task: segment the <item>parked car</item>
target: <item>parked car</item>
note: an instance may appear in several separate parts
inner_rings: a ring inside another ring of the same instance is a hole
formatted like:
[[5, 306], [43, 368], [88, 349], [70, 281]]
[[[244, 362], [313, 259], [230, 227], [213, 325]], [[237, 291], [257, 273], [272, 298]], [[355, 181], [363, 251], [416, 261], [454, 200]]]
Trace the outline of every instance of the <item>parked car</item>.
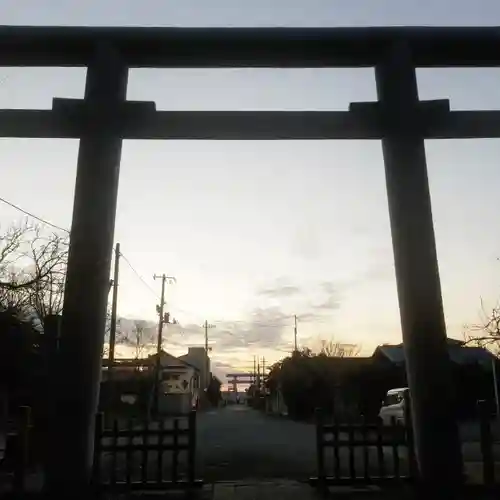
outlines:
[[405, 394], [410, 389], [406, 388], [398, 388], [389, 390], [383, 402], [379, 412], [379, 417], [383, 425], [392, 425], [393, 419], [397, 425], [404, 425], [405, 421]]

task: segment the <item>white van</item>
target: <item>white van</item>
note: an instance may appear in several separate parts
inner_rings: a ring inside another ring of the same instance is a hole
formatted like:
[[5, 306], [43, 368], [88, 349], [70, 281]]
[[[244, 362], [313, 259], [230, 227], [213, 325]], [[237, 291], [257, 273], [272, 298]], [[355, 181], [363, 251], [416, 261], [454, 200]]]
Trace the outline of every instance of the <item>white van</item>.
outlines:
[[405, 420], [404, 398], [409, 389], [407, 388], [398, 388], [389, 390], [382, 404], [382, 406], [379, 412], [379, 417], [383, 425], [391, 425], [394, 418], [396, 424], [403, 425]]

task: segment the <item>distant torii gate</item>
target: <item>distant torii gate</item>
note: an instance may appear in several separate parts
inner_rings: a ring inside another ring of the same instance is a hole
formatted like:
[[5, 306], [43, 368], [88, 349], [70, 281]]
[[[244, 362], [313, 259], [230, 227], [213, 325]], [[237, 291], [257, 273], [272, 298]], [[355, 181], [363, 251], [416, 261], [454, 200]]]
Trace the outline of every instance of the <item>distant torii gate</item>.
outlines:
[[[420, 473], [425, 484], [450, 488], [458, 484], [461, 473], [461, 457], [457, 426], [452, 413], [452, 388], [430, 200], [424, 144], [426, 138], [440, 139], [500, 137], [500, 113], [493, 111], [450, 111], [448, 100], [419, 102], [415, 67], [500, 67], [500, 28], [261, 28], [257, 29], [213, 28], [142, 28], [0, 27], [0, 66], [87, 66], [85, 99], [54, 99], [52, 110], [0, 110], [0, 137], [80, 138], [74, 206], [60, 347], [61, 359], [71, 364], [72, 377], [58, 376], [60, 396], [51, 445], [55, 453], [48, 481], [57, 489], [69, 488], [71, 494], [88, 484], [92, 457], [94, 416], [97, 404], [114, 228], [122, 139], [298, 140], [339, 139], [382, 140], [400, 312]], [[349, 111], [158, 112], [153, 102], [130, 102], [126, 100], [128, 69], [135, 67], [288, 67], [375, 67], [378, 102], [351, 104]]]
[[228, 385], [231, 386], [234, 392], [238, 392], [238, 384], [255, 384], [259, 379], [263, 381], [266, 379], [267, 375], [263, 374], [258, 374], [252, 372], [248, 373], [234, 373], [226, 374], [228, 381]]

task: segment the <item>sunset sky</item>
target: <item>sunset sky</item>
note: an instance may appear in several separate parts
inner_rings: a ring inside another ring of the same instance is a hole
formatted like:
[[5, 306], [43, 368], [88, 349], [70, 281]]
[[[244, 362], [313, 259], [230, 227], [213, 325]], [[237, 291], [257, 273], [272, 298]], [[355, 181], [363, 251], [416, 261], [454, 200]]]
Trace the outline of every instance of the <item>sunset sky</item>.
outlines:
[[[401, 341], [400, 328], [381, 148], [378, 142], [317, 141], [295, 142], [125, 141], [123, 151], [115, 239], [145, 285], [125, 262], [121, 264], [119, 315], [153, 321], [161, 283], [151, 277], [164, 272], [177, 278], [177, 283], [167, 287], [167, 308], [181, 325], [167, 328], [165, 347], [174, 354], [183, 354], [189, 345], [203, 344], [201, 324], [207, 320], [216, 327], [210, 330], [210, 343], [218, 373], [251, 368], [254, 355], [265, 356], [268, 364], [289, 352], [293, 341], [293, 314], [299, 317], [299, 344], [308, 345], [320, 338], [360, 344], [368, 355], [378, 343]], [[496, 0], [457, 1], [423, 0], [408, 1], [260, 0], [167, 1], [89, 0], [80, 4], [58, 0], [0, 0], [0, 23], [9, 24], [239, 26], [500, 25], [500, 2]], [[491, 305], [500, 295], [500, 227], [499, 223], [500, 141], [427, 141], [427, 157], [448, 334], [460, 338], [464, 324], [478, 322], [481, 296]], [[198, 70], [131, 70], [128, 97], [133, 100], [154, 100], [161, 110], [346, 109], [350, 102], [376, 100], [373, 70], [202, 69]], [[0, 139], [0, 196], [61, 227], [70, 227], [78, 142], [67, 141]], [[49, 108], [53, 97], [83, 97], [85, 71], [79, 68], [24, 69], [0, 68], [0, 108]], [[420, 99], [449, 98], [453, 109], [500, 109], [500, 69], [456, 70], [419, 70]], [[0, 204], [0, 224], [2, 231], [23, 214]]]

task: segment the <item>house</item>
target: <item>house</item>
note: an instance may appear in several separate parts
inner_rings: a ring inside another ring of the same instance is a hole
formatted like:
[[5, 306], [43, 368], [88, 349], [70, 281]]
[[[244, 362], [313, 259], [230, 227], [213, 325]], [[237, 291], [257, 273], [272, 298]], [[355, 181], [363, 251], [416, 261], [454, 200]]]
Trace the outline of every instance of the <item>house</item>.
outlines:
[[[491, 352], [484, 348], [467, 346], [465, 342], [449, 338], [447, 340], [449, 357], [452, 365], [452, 376], [457, 398], [457, 413], [460, 418], [468, 418], [474, 416], [477, 408], [477, 401], [481, 399], [493, 401], [495, 397], [494, 389], [493, 365], [497, 366], [497, 373], [500, 369], [500, 362]], [[404, 349], [402, 344], [396, 345], [382, 345], [377, 347], [372, 356], [374, 363], [374, 373], [372, 379], [380, 381], [379, 388], [385, 390], [396, 387], [407, 386]]]
[[[138, 359], [119, 359], [114, 362], [111, 372], [109, 360], [103, 360], [101, 391], [101, 406], [104, 411], [111, 407], [119, 412], [125, 407], [133, 413], [146, 414], [153, 406], [155, 392], [158, 354], [154, 354], [146, 358]], [[197, 367], [162, 350], [160, 354], [160, 367], [158, 397], [158, 405], [160, 413], [169, 414], [186, 413], [196, 404], [199, 398], [200, 384], [200, 372]], [[132, 407], [136, 407], [136, 411], [134, 412]]]
[[[351, 421], [361, 416], [370, 421], [376, 419], [382, 402], [389, 389], [407, 386], [405, 356], [402, 344], [378, 346], [370, 357], [345, 357], [327, 356], [297, 357], [294, 368], [287, 372], [281, 371], [286, 364], [292, 366], [293, 360], [289, 359], [277, 369], [270, 381], [270, 394], [267, 400], [267, 408], [270, 412], [282, 414], [287, 411], [291, 415], [300, 417], [310, 415], [315, 407], [320, 407], [328, 414], [338, 419]], [[452, 367], [453, 384], [456, 389], [457, 418], [474, 418], [479, 398], [494, 401], [493, 378], [492, 369], [495, 358], [487, 350], [475, 347], [468, 347], [462, 342], [449, 338], [448, 345]], [[294, 371], [302, 376], [290, 376]]]
[[188, 347], [188, 353], [179, 357], [178, 359], [187, 363], [197, 368], [199, 372], [200, 376], [200, 386], [202, 389], [206, 389], [211, 379], [211, 368], [210, 359], [208, 356], [204, 347]]
[[[467, 346], [465, 342], [456, 339], [448, 338], [447, 340], [449, 357], [453, 364], [463, 366], [477, 364], [487, 371], [492, 370], [492, 363], [496, 358], [491, 352], [484, 348], [480, 347], [473, 347]], [[376, 348], [372, 356], [375, 359], [384, 360], [396, 366], [404, 366], [405, 362], [405, 357], [403, 344], [394, 345], [384, 344]]]
[[[200, 395], [200, 371], [197, 366], [190, 363], [181, 357], [175, 357], [163, 350], [160, 353], [160, 366], [159, 411], [162, 413], [187, 413], [192, 407], [196, 405]], [[148, 357], [149, 365], [148, 369], [155, 372], [159, 355], [155, 354]]]

